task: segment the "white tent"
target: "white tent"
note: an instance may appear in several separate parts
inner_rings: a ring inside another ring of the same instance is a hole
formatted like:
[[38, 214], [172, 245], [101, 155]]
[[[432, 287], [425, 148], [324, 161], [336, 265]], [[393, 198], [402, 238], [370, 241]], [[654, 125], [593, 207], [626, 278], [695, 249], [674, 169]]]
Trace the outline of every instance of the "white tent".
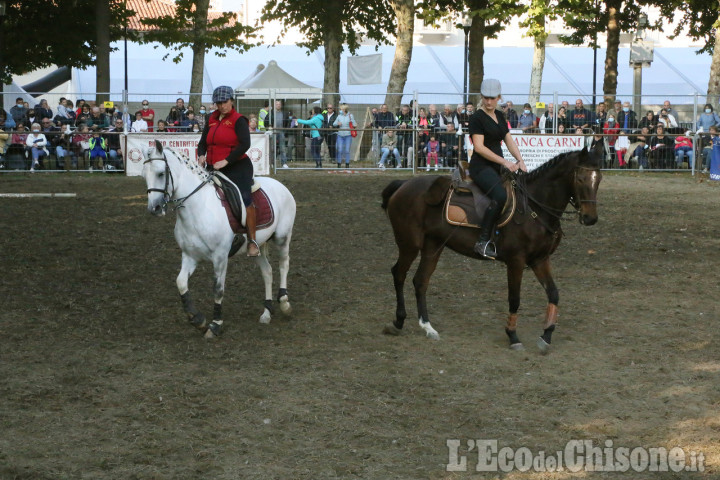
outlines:
[[258, 71], [235, 89], [236, 96], [242, 99], [268, 99], [270, 92], [273, 96], [278, 95], [278, 98], [301, 100], [310, 99], [315, 100], [321, 98], [322, 94], [322, 89], [303, 83], [278, 66], [278, 64], [275, 60], [271, 60], [266, 67]]

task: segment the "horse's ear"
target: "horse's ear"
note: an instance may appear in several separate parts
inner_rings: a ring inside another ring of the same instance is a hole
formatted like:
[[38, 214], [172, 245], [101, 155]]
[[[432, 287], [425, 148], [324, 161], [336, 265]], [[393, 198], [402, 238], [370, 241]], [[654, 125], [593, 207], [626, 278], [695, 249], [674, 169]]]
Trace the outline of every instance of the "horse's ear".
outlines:
[[159, 140], [155, 140], [155, 148], [158, 152], [158, 153], [162, 154], [163, 150], [163, 148], [161, 143]]

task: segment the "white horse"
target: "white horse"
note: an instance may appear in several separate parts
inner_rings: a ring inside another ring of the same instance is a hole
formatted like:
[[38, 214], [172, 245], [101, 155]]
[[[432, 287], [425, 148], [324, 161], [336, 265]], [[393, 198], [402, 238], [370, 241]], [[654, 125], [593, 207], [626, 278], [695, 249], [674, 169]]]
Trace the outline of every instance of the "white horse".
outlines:
[[[182, 251], [182, 266], [176, 281], [184, 309], [191, 324], [205, 332], [205, 338], [214, 338], [222, 333], [222, 305], [229, 252], [234, 236], [226, 212], [219, 199], [209, 173], [196, 162], [162, 145], [156, 140], [155, 147], [146, 151], [142, 175], [146, 179], [148, 199], [148, 211], [155, 216], [165, 215], [168, 204], [174, 204], [177, 214], [175, 229], [175, 238]], [[274, 221], [271, 226], [257, 231], [256, 238], [262, 254], [255, 258], [261, 270], [265, 286], [264, 310], [258, 321], [269, 324], [273, 312], [272, 295], [272, 268], [267, 258], [267, 241], [273, 239], [279, 253], [280, 283], [278, 298], [282, 313], [289, 314], [291, 309], [287, 292], [287, 278], [289, 267], [289, 249], [296, 212], [296, 203], [288, 189], [278, 181], [267, 177], [259, 177], [254, 180], [268, 194], [274, 213]], [[214, 271], [214, 312], [212, 322], [208, 323], [203, 314], [196, 309], [190, 295], [188, 281], [200, 260], [212, 261]], [[248, 243], [247, 238], [239, 253], [246, 253]]]

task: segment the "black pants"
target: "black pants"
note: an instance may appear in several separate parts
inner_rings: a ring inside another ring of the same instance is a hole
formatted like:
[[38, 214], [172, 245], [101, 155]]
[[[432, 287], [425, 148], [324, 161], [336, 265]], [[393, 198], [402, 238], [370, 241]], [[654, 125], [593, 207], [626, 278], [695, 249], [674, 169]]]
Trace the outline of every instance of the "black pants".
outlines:
[[500, 175], [493, 167], [481, 161], [475, 160], [471, 161], [469, 170], [470, 176], [479, 187], [491, 200], [490, 204], [487, 208], [483, 217], [481, 228], [481, 239], [489, 239], [493, 229], [497, 222], [501, 214], [507, 200], [507, 194]]
[[336, 134], [326, 135], [326, 140], [330, 158], [334, 163], [337, 159], [337, 155], [336, 146], [337, 135]]
[[252, 203], [251, 188], [254, 182], [253, 177], [254, 171], [252, 163], [250, 159], [246, 157], [241, 159], [238, 161], [227, 165], [219, 170], [237, 185], [239, 189], [245, 206], [247, 207], [253, 204]]

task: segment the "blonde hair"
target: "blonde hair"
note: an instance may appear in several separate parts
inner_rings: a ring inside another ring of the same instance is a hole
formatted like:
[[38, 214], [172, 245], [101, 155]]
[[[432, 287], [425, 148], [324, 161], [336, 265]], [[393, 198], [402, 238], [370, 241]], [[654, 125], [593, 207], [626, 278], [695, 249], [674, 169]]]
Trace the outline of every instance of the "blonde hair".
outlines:
[[346, 104], [344, 103], [339, 106], [340, 110], [347, 114], [349, 110], [349, 106]]
[[36, 126], [39, 129], [41, 129], [41, 125], [40, 124], [35, 122], [31, 124], [31, 130], [35, 128]]

